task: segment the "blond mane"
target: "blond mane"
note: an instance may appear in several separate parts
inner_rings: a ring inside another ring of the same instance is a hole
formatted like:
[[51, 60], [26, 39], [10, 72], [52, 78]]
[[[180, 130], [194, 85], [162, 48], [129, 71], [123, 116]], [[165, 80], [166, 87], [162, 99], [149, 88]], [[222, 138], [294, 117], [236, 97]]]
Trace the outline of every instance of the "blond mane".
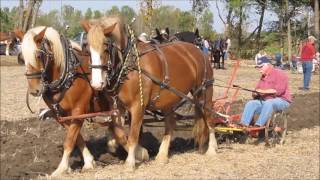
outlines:
[[90, 29], [87, 36], [90, 46], [100, 52], [103, 50], [103, 44], [105, 40], [105, 36], [103, 32], [105, 28], [111, 26], [116, 23], [116, 25], [114, 29], [111, 34], [112, 37], [115, 38], [118, 48], [123, 49], [125, 48], [127, 41], [126, 43], [126, 38], [125, 29], [121, 19], [119, 17], [115, 16], [108, 16], [106, 17], [102, 17], [99, 19], [94, 19], [90, 21], [91, 28]]
[[[24, 35], [21, 46], [23, 56], [26, 64], [29, 64], [34, 67], [39, 68], [39, 64], [38, 63], [35, 55], [37, 51], [39, 51], [34, 40], [34, 36], [35, 36], [42, 31], [45, 27], [44, 26], [40, 26], [31, 29]], [[49, 41], [52, 47], [52, 51], [53, 51], [55, 65], [56, 65], [61, 68], [64, 68], [64, 53], [62, 45], [60, 40], [60, 36], [58, 32], [54, 29], [50, 27], [49, 26], [46, 30], [45, 35], [45, 39], [46, 37]]]

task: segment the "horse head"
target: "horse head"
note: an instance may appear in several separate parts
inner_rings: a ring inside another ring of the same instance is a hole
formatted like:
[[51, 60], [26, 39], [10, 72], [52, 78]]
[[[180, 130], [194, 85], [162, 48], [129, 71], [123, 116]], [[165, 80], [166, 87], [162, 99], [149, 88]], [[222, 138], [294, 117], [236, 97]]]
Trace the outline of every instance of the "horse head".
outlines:
[[118, 17], [103, 17], [103, 18], [96, 20], [89, 21], [85, 20], [80, 21], [83, 28], [87, 33], [87, 37], [89, 49], [90, 49], [91, 57], [92, 78], [91, 83], [92, 87], [97, 90], [102, 90], [107, 85], [108, 73], [108, 64], [113, 64], [115, 60], [115, 57], [122, 59], [122, 55], [121, 51], [126, 47], [127, 41], [124, 30], [123, 25]]
[[[22, 41], [21, 48], [22, 46], [22, 56], [25, 64], [26, 70], [25, 74], [27, 78], [29, 92], [34, 96], [38, 96], [42, 94], [43, 81], [52, 81], [54, 78], [54, 76], [59, 76], [59, 71], [54, 75], [52, 68], [54, 63], [57, 68], [63, 68], [63, 62], [64, 58], [63, 49], [60, 41], [60, 37], [57, 31], [51, 28], [40, 26], [31, 29], [24, 34], [22, 31], [18, 30], [15, 31], [16, 36]], [[47, 76], [50, 72], [52, 76]]]
[[161, 31], [157, 28], [155, 29], [156, 35], [156, 36], [151, 39], [153, 39], [160, 43], [170, 42], [169, 41], [169, 36], [170, 38], [169, 33], [169, 29], [168, 27], [166, 28], [161, 30]]

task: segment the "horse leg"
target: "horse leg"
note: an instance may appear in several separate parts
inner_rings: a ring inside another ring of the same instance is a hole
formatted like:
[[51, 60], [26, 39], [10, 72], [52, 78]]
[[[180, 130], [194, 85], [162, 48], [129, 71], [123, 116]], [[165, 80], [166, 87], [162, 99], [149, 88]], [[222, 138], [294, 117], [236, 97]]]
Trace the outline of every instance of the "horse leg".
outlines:
[[81, 134], [80, 132], [79, 134], [76, 142], [82, 154], [84, 161], [84, 165], [82, 169], [82, 171], [90, 169], [93, 169], [95, 167], [95, 163], [93, 155], [92, 155], [86, 145], [82, 135]]
[[218, 148], [218, 147], [215, 135], [214, 127], [213, 127], [209, 124], [207, 119], [211, 117], [213, 109], [212, 108], [212, 102], [213, 86], [209, 86], [205, 91], [202, 95], [201, 99], [204, 99], [204, 103], [203, 113], [203, 117], [207, 126], [209, 130], [209, 139], [208, 148], [206, 154], [207, 155], [215, 155]]
[[[107, 144], [109, 149], [111, 152], [115, 152], [118, 145], [119, 144], [128, 152], [128, 143], [127, 135], [123, 127], [124, 125], [124, 117], [122, 116], [116, 118], [110, 127], [109, 127], [112, 133], [113, 137], [110, 140], [109, 139]], [[135, 156], [138, 161], [145, 161], [149, 160], [149, 155], [146, 149], [142, 147], [142, 146], [138, 144], [136, 148]]]
[[176, 125], [176, 121], [173, 116], [173, 113], [169, 114], [171, 115], [165, 117], [165, 133], [160, 146], [159, 151], [156, 157], [156, 161], [157, 161], [160, 163], [168, 163], [168, 155], [170, 144], [171, 139], [175, 125]]
[[221, 57], [222, 61], [222, 65], [221, 63], [222, 67], [223, 70], [224, 68], [224, 63], [225, 59], [224, 58], [224, 53], [226, 52], [223, 52]]
[[51, 175], [52, 176], [58, 176], [66, 172], [71, 170], [69, 166], [69, 158], [72, 151], [73, 150], [79, 135], [82, 124], [82, 122], [72, 122], [69, 127], [66, 127], [66, 124], [65, 126], [67, 129], [67, 134], [65, 138], [64, 145], [64, 150], [62, 158], [58, 167]]
[[143, 112], [143, 106], [142, 108], [140, 102], [138, 99], [129, 109], [129, 110], [131, 113], [131, 124], [128, 139], [128, 155], [126, 161], [127, 166], [132, 170], [136, 169], [135, 168], [135, 157], [136, 151], [141, 151], [142, 154], [148, 154], [148, 153], [145, 148], [141, 149], [137, 148], [140, 130], [142, 124]]
[[9, 55], [10, 43], [12, 43], [8, 41], [6, 44], [6, 48], [5, 52], [6, 56], [9, 56], [10, 54]]

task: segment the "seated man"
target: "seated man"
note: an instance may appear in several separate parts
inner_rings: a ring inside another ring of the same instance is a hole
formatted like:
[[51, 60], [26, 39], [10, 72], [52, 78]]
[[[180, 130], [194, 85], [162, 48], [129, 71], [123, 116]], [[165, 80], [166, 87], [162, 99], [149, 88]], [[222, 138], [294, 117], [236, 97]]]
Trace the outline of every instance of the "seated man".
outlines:
[[274, 111], [278, 111], [283, 110], [288, 108], [291, 102], [292, 102], [288, 84], [288, 78], [286, 74], [282, 70], [274, 68], [270, 63], [264, 63], [258, 66], [259, 71], [262, 75], [256, 87], [256, 93], [253, 93], [254, 100], [250, 100], [250, 101], [246, 103], [241, 119], [241, 124], [245, 126], [249, 126], [253, 117], [255, 113], [260, 115], [255, 124], [257, 126], [264, 126], [268, 120], [272, 115]]

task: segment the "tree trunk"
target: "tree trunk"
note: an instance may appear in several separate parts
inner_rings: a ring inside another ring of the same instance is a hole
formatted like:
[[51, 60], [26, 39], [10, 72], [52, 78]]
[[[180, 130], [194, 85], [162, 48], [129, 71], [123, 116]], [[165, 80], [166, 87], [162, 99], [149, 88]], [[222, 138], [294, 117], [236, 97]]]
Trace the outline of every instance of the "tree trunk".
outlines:
[[288, 1], [290, 0], [286, 0], [285, 3], [286, 9], [285, 7], [286, 12], [287, 24], [287, 35], [288, 51], [287, 53], [288, 57], [288, 62], [292, 61], [291, 60], [291, 47], [292, 49], [291, 44], [291, 27], [290, 18], [288, 14], [289, 8], [289, 3]]
[[263, 24], [264, 15], [266, 7], [266, 0], [262, 0], [261, 4], [260, 2], [261, 8], [261, 14], [259, 22], [258, 30], [256, 38], [256, 42], [258, 51], [260, 50], [260, 40], [261, 32]]
[[23, 29], [21, 29], [25, 32], [29, 29], [30, 25], [30, 22], [32, 14], [33, 7], [35, 3], [35, 0], [29, 0], [27, 9], [25, 19], [24, 17]]
[[231, 17], [233, 10], [230, 6], [228, 10], [227, 21], [226, 19], [227, 25], [227, 35], [230, 39], [231, 37], [232, 26]]
[[240, 4], [239, 11], [239, 17], [238, 32], [238, 46], [237, 50], [240, 56], [241, 56], [240, 53], [240, 52], [242, 45], [242, 31], [243, 15], [243, 9], [242, 0], [240, 0], [241, 6]]
[[36, 0], [35, 6], [33, 11], [32, 16], [31, 27], [34, 27], [36, 22], [36, 20], [38, 13], [40, 7], [42, 3], [42, 0]]
[[280, 13], [279, 21], [280, 25], [279, 23], [280, 38], [280, 50], [283, 57], [284, 54], [284, 37], [283, 33], [284, 35], [283, 26], [284, 20], [283, 5], [283, 1], [281, 1], [280, 10], [281, 8]]
[[24, 17], [23, 19], [24, 11], [24, 5], [23, 0], [19, 0], [19, 13], [18, 26], [17, 27], [21, 30], [23, 27], [23, 23]]
[[[319, 8], [319, 1], [315, 0], [314, 3], [314, 10], [315, 18], [314, 16], [315, 24], [314, 22], [315, 30], [315, 35], [317, 40], [319, 41], [320, 37], [319, 27], [320, 25], [319, 13], [320, 15]], [[316, 43], [318, 51], [320, 51], [320, 47], [319, 42]]]

